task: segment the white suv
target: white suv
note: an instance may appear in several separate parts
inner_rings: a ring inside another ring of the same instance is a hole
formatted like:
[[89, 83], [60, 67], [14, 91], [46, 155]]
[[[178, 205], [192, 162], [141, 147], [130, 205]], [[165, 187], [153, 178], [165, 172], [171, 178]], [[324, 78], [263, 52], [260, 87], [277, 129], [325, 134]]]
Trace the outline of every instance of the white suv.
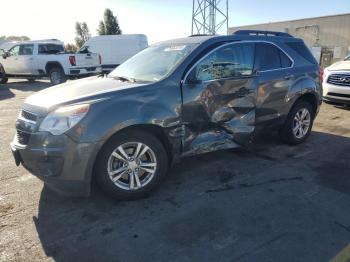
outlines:
[[77, 54], [64, 52], [64, 46], [62, 42], [57, 40], [43, 40], [41, 41], [36, 41], [14, 42], [11, 48], [7, 51], [1, 49], [0, 64], [0, 83], [6, 83], [9, 77], [24, 78], [33, 81], [38, 78], [49, 77], [51, 82], [54, 84], [58, 84], [66, 81], [67, 78], [73, 78], [102, 73], [101, 58], [99, 54], [91, 53]]
[[328, 102], [339, 104], [345, 104], [350, 105], [350, 55], [345, 60], [336, 63], [324, 69], [323, 92], [323, 101]]

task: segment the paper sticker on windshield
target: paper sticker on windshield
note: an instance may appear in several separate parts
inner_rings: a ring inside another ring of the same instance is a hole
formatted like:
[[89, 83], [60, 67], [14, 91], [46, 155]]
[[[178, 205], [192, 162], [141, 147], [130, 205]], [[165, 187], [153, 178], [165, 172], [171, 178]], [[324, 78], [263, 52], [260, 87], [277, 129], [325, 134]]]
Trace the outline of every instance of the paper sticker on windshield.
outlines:
[[178, 46], [173, 46], [165, 48], [164, 50], [165, 52], [174, 51], [180, 51], [186, 48], [186, 45], [176, 45]]

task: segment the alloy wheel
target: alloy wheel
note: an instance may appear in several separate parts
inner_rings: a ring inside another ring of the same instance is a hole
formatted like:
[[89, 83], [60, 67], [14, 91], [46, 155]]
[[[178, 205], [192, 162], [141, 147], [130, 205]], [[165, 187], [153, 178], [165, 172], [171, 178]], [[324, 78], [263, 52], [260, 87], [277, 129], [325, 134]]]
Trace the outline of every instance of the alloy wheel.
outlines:
[[61, 76], [60, 72], [55, 71], [51, 73], [51, 82], [56, 85], [56, 84], [60, 84], [61, 82]]
[[127, 190], [137, 190], [144, 187], [151, 182], [154, 176], [157, 169], [157, 162], [155, 154], [151, 148], [144, 144], [140, 142], [127, 142], [119, 146], [113, 151], [109, 157], [107, 164], [107, 169], [109, 177], [116, 186], [122, 189]]
[[301, 108], [295, 115], [294, 119], [293, 120], [293, 133], [296, 138], [300, 139], [304, 137], [308, 132], [310, 127], [311, 117], [309, 110], [306, 108]]

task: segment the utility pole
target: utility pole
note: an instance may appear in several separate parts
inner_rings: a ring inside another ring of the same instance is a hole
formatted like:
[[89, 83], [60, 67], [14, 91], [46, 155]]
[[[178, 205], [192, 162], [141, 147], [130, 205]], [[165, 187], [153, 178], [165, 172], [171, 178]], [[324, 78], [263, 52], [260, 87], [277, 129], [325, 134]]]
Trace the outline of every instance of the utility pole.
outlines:
[[199, 34], [204, 34], [213, 35], [217, 34], [220, 29], [223, 29], [224, 24], [226, 27], [225, 34], [229, 33], [228, 32], [228, 0], [193, 0], [192, 21], [192, 26], [191, 33], [192, 35]]

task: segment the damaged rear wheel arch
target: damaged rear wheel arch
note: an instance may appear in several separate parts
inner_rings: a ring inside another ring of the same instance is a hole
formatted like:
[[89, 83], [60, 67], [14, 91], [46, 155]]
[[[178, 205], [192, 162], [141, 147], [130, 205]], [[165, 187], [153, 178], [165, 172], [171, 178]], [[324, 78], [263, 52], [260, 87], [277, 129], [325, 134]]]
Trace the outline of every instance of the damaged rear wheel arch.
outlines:
[[309, 93], [307, 93], [302, 95], [296, 100], [291, 108], [292, 108], [301, 100], [306, 102], [310, 104], [313, 110], [313, 114], [315, 117], [316, 111], [317, 113], [318, 102], [317, 102], [318, 100], [315, 95], [316, 94]]

